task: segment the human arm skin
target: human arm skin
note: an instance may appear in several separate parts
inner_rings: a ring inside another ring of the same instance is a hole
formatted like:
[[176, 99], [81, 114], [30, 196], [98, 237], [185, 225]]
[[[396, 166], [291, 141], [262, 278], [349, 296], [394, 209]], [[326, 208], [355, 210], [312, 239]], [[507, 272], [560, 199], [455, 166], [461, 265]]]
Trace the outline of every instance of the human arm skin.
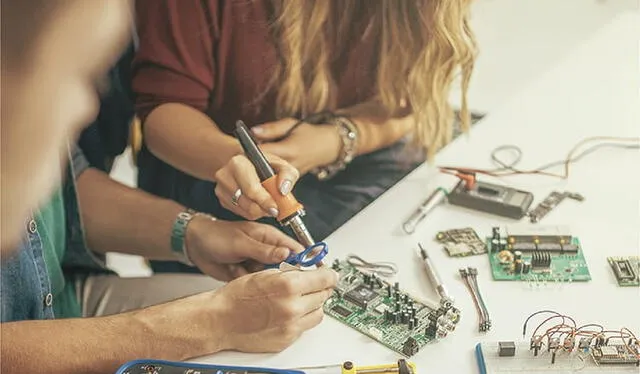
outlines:
[[203, 180], [214, 181], [215, 173], [222, 167], [234, 156], [243, 153], [239, 142], [234, 138], [223, 133], [207, 115], [187, 105], [176, 103], [167, 103], [159, 106], [152, 111], [144, 122], [144, 140], [150, 151], [160, 159], [178, 169]]
[[[2, 374], [46, 372], [50, 374], [95, 373], [114, 373], [119, 366], [128, 361], [141, 358], [160, 358], [170, 360], [181, 360], [218, 351], [220, 346], [221, 330], [215, 328], [218, 324], [216, 312], [205, 316], [207, 309], [188, 307], [193, 303], [174, 302], [136, 311], [105, 317], [91, 318], [12, 322], [0, 324], [2, 342], [1, 349], [2, 363], [1, 370]], [[211, 294], [202, 294], [192, 298], [211, 298]], [[175, 321], [192, 321], [188, 324]]]
[[128, 187], [113, 180], [106, 174], [90, 167], [77, 178], [77, 190], [81, 215], [87, 246], [97, 253], [120, 252], [138, 255], [152, 259], [161, 260], [176, 260], [176, 256], [171, 253], [170, 242], [171, 229], [178, 213], [184, 210], [183, 206], [173, 201], [166, 199], [162, 199], [136, 189]]
[[338, 278], [334, 271], [326, 267], [313, 271], [290, 271], [268, 270], [241, 277], [215, 291], [207, 292], [143, 309], [106, 317], [93, 318], [11, 322], [0, 324], [2, 373], [13, 374], [44, 372], [49, 374], [112, 373], [121, 365], [128, 361], [142, 358], [172, 360], [182, 360], [215, 353], [222, 350], [237, 350], [247, 352], [279, 352], [293, 343], [305, 331], [317, 326], [323, 319], [322, 305], [331, 294]]
[[[131, 188], [114, 181], [106, 174], [98, 170], [89, 168], [78, 177], [77, 184], [80, 210], [88, 247], [97, 253], [116, 252], [139, 255], [147, 258], [161, 260], [177, 260], [170, 247], [170, 238], [174, 222], [179, 212], [183, 211], [184, 207], [174, 201], [157, 197], [137, 189]], [[251, 260], [261, 263], [277, 263], [287, 258], [291, 251], [298, 252], [303, 249], [297, 242], [271, 226], [250, 222], [228, 222], [220, 220], [213, 221], [205, 217], [195, 217], [187, 227], [185, 240], [190, 258], [203, 272], [221, 280], [229, 280], [247, 273], [242, 266], [227, 266]]]
[[413, 116], [409, 114], [407, 109], [401, 116], [393, 117], [389, 117], [380, 103], [376, 101], [368, 101], [342, 110], [338, 110], [337, 113], [347, 115], [357, 126], [359, 135], [357, 153], [359, 155], [366, 154], [392, 145], [407, 135], [414, 129], [415, 123]]
[[[285, 136], [299, 120], [292, 118], [288, 118], [263, 124], [251, 129], [256, 137], [264, 142], [261, 147], [265, 151], [280, 157], [292, 164], [303, 174], [317, 167], [325, 166], [334, 162], [338, 159], [342, 145], [337, 129], [333, 126], [302, 124], [294, 130], [285, 139], [274, 141]], [[389, 117], [379, 103], [375, 101], [369, 101], [344, 109], [336, 111], [336, 113], [348, 116], [358, 128], [356, 155], [363, 155], [392, 145], [411, 132], [415, 123], [413, 117], [407, 113], [401, 113], [401, 116]]]

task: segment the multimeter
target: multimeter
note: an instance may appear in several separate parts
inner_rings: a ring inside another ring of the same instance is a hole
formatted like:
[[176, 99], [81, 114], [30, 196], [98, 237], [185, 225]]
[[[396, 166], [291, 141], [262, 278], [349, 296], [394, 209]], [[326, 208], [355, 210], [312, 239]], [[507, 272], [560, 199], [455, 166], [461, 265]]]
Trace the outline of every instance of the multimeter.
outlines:
[[451, 204], [504, 217], [515, 219], [521, 219], [526, 215], [533, 201], [533, 193], [499, 185], [477, 181], [469, 188], [467, 183], [462, 179], [448, 195], [448, 202]]

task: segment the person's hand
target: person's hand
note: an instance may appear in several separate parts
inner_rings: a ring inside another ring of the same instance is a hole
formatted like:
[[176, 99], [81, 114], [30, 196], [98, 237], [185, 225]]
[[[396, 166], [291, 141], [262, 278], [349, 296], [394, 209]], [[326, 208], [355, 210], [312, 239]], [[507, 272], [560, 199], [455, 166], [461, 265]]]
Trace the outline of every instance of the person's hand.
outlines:
[[252, 128], [251, 130], [257, 140], [263, 142], [259, 147], [265, 152], [278, 156], [291, 164], [303, 175], [317, 167], [332, 164], [339, 157], [341, 142], [337, 129], [332, 125], [313, 125], [306, 123], [301, 124], [288, 134], [298, 120], [291, 118], [287, 118], [278, 121], [266, 123]]
[[251, 222], [232, 222], [219, 220], [213, 221], [205, 217], [198, 216], [191, 221], [187, 229], [186, 238], [186, 243], [190, 260], [204, 273], [223, 281], [228, 281], [249, 273], [265, 269], [263, 264], [270, 264], [282, 262], [293, 252], [298, 253], [304, 249], [301, 244], [272, 226]]
[[[268, 215], [276, 218], [279, 213], [276, 202], [262, 185], [255, 168], [249, 159], [243, 155], [236, 155], [223, 167], [218, 170], [214, 176], [216, 183], [215, 193], [223, 207], [249, 220], [255, 220]], [[277, 156], [271, 155], [265, 152], [265, 156], [268, 160], [277, 175], [277, 183], [279, 191], [283, 196], [289, 193], [297, 181], [300, 175], [297, 169], [287, 162]], [[234, 196], [238, 190], [242, 192], [234, 205]]]
[[325, 267], [318, 270], [306, 271], [292, 271], [268, 270], [238, 278], [217, 291], [212, 304], [216, 307], [220, 324], [218, 328], [223, 329], [225, 338], [221, 348], [246, 352], [278, 352], [289, 346], [305, 331], [317, 326], [323, 319], [322, 305], [330, 295], [337, 282], [337, 274], [329, 268]]

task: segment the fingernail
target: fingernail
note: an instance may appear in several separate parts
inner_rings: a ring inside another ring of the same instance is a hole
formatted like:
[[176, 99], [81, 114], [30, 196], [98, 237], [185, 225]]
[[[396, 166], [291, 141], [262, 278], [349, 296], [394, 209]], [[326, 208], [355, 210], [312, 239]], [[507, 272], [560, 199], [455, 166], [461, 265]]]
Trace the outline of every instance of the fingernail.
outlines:
[[269, 214], [273, 217], [276, 217], [280, 214], [279, 213], [278, 209], [272, 207], [268, 209]]
[[292, 184], [292, 182], [291, 181], [287, 179], [282, 182], [280, 188], [280, 192], [282, 195], [286, 195], [290, 192]]
[[256, 126], [251, 128], [251, 131], [256, 134], [260, 134], [264, 132], [264, 130], [263, 128], [259, 126]]
[[291, 252], [288, 249], [284, 248], [278, 248], [276, 252], [275, 251], [276, 260], [279, 261], [285, 261], [289, 256]]

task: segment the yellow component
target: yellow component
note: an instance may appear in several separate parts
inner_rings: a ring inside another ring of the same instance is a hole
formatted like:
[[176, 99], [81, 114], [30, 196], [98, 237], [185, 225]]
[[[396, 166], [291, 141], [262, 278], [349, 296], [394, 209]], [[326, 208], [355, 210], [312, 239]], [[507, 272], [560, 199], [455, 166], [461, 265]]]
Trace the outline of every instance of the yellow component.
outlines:
[[497, 255], [497, 257], [501, 264], [509, 264], [513, 262], [514, 258], [513, 253], [507, 250], [502, 250], [504, 251], [500, 251]]
[[565, 244], [565, 240], [561, 238], [560, 240], [560, 244], [563, 245]]
[[536, 238], [532, 241], [536, 244], [539, 244], [540, 242], [538, 238]]
[[[356, 367], [355, 365], [351, 364], [351, 369], [345, 368], [350, 366], [345, 363], [343, 364], [341, 374], [356, 374], [360, 373], [364, 374], [393, 373], [406, 374], [401, 371], [400, 362], [393, 364], [388, 364]], [[415, 364], [411, 362], [404, 361], [409, 371], [407, 374], [417, 374], [417, 369]]]
[[393, 364], [387, 364], [357, 367], [351, 361], [347, 361], [340, 365], [319, 366], [298, 368], [294, 369], [301, 371], [307, 374], [312, 374], [317, 371], [322, 371], [322, 373], [326, 373], [328, 368], [340, 368], [340, 374], [381, 374], [385, 373], [410, 374], [417, 374], [417, 368], [415, 364], [402, 359]]
[[511, 244], [515, 243], [515, 238], [513, 237], [509, 237], [508, 240], [509, 243]]

